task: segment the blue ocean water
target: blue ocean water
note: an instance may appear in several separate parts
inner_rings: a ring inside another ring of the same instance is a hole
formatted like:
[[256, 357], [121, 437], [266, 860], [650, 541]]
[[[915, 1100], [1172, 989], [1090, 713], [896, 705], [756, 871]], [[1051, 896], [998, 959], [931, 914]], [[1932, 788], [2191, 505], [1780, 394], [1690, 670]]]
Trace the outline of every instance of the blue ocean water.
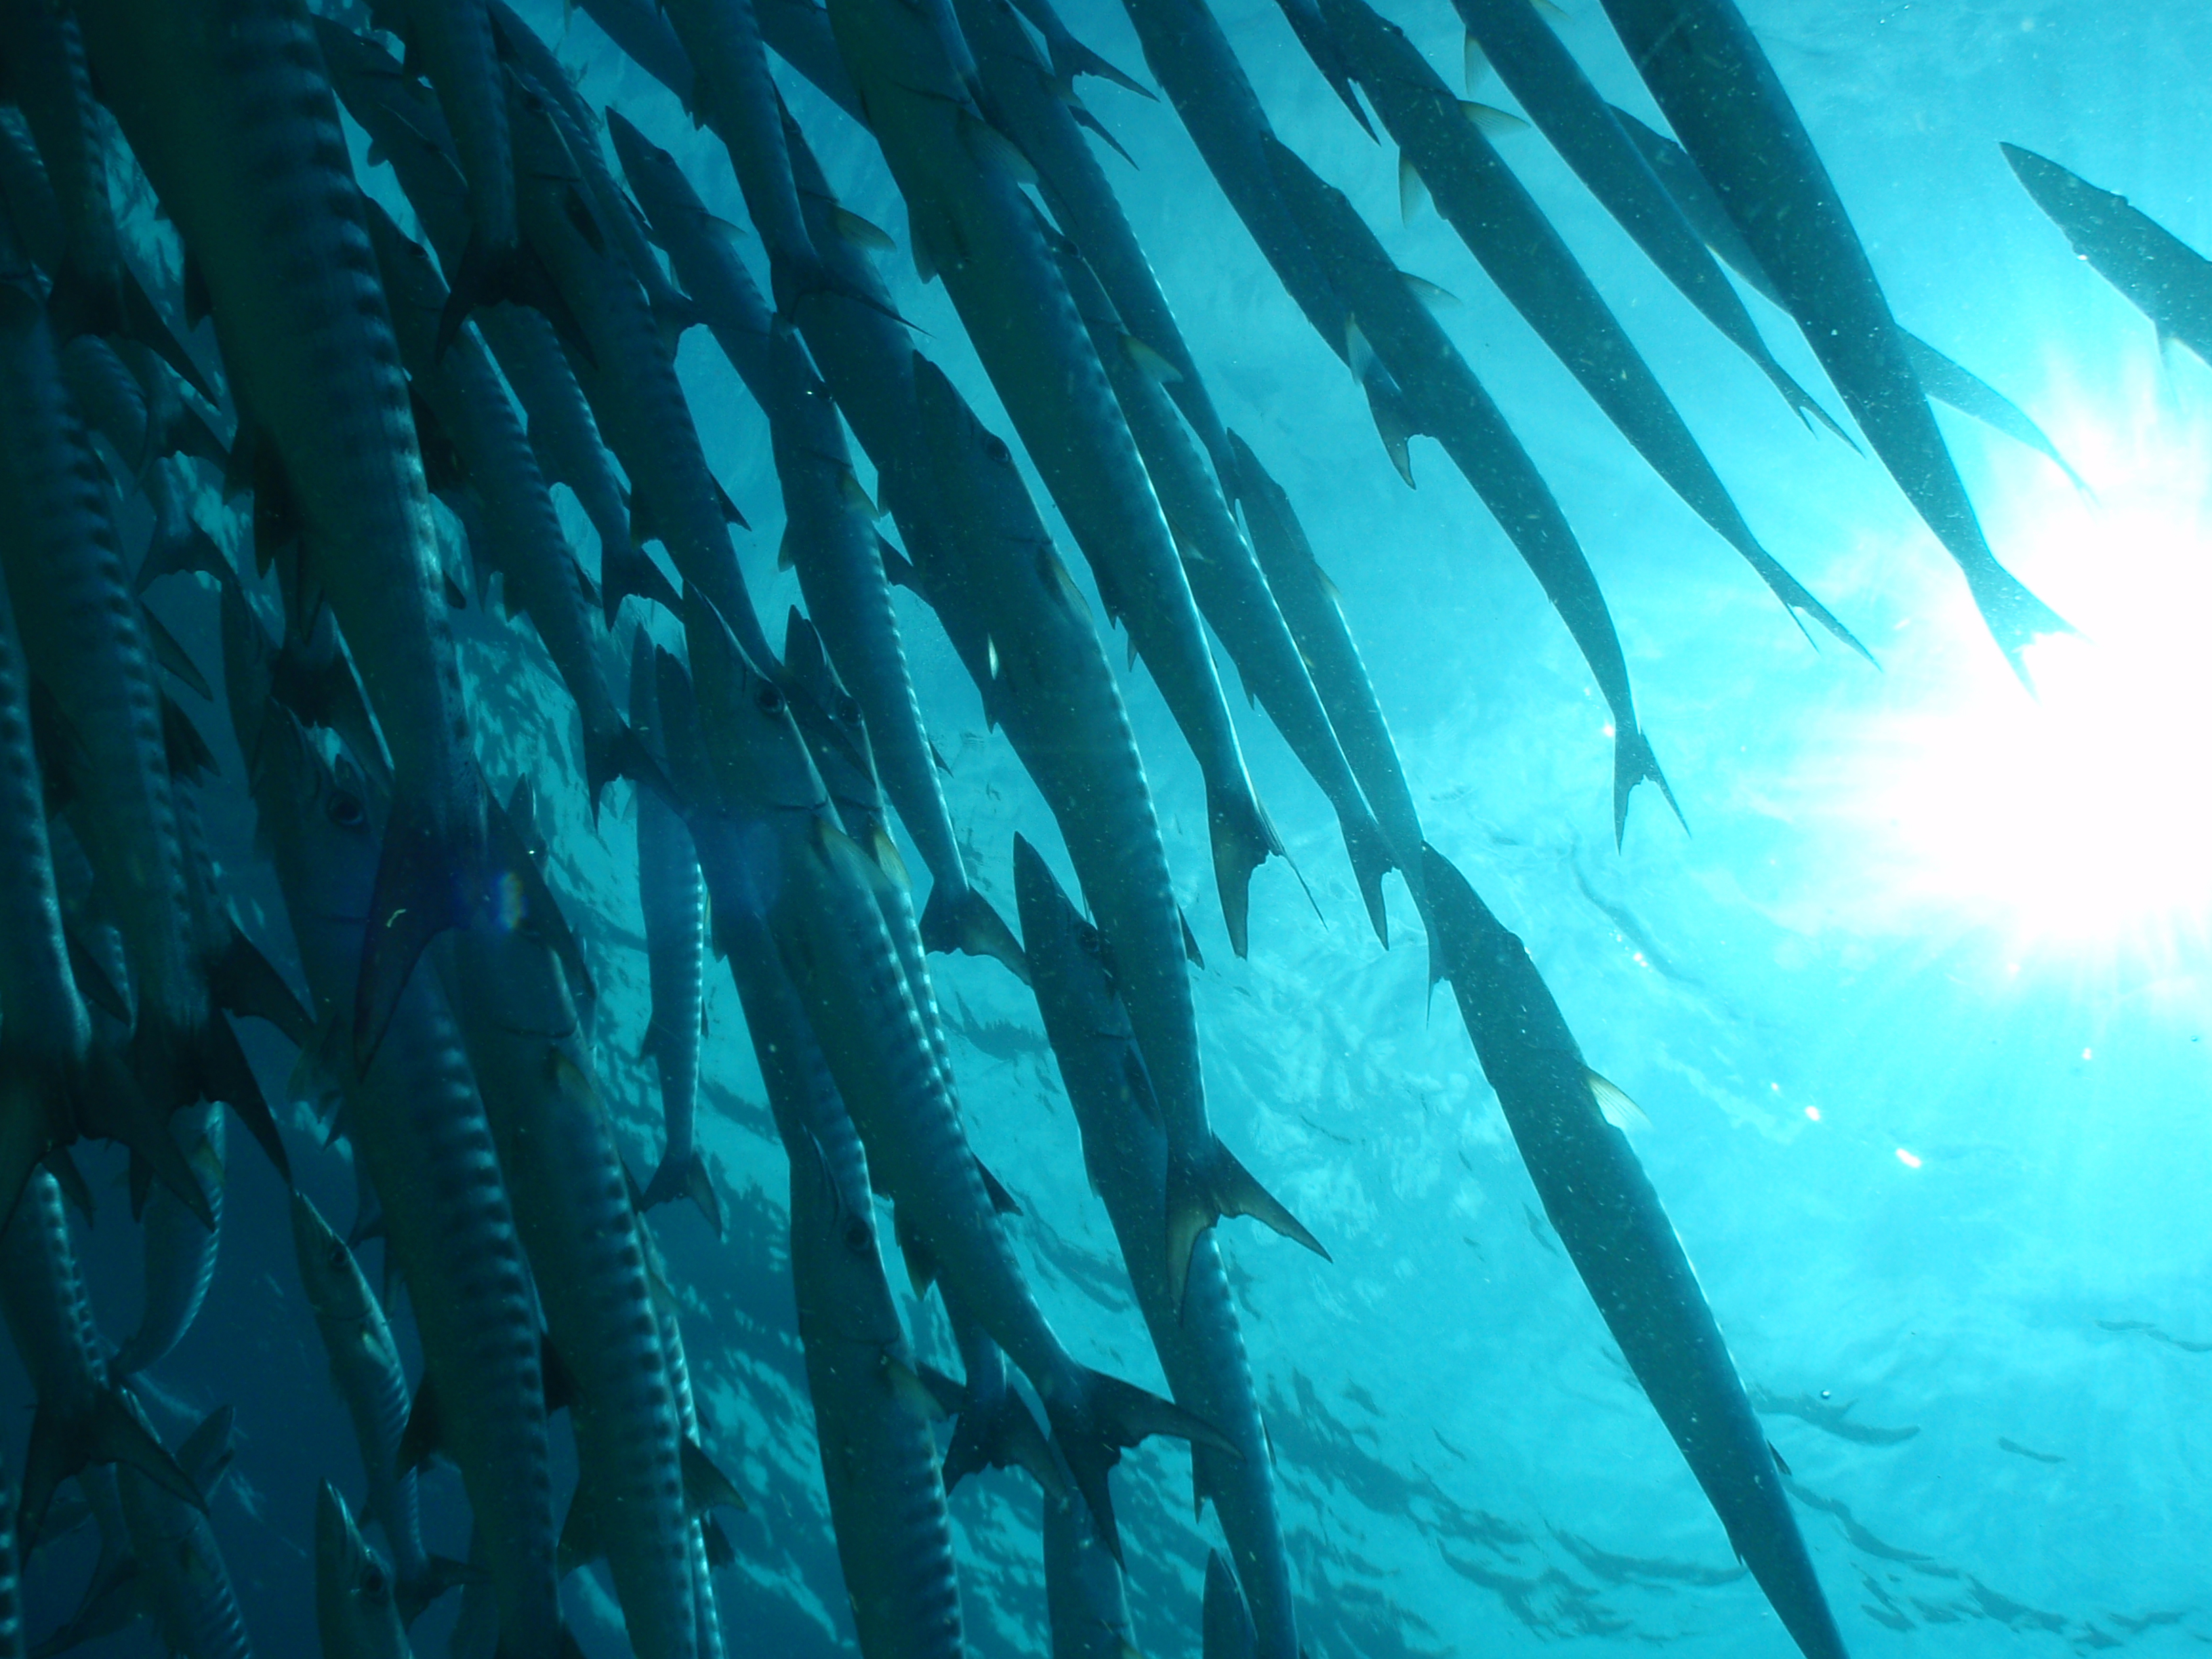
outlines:
[[[1939, 417], [1999, 557], [2081, 631], [2031, 653], [2032, 699], [1990, 642], [1950, 562], [1874, 462], [1796, 423], [1757, 375], [1638, 254], [1533, 131], [1504, 152], [1613, 302], [1768, 547], [1870, 645], [1880, 669], [1808, 642], [1739, 561], [1637, 459], [1431, 213], [1401, 222], [1395, 150], [1361, 134], [1266, 0], [1218, 7], [1279, 132], [1350, 196], [1407, 269], [1457, 297], [1444, 325], [1482, 374], [1580, 533], [1630, 662], [1639, 709], [1692, 832], [1640, 791], [1623, 846], [1612, 846], [1606, 711], [1541, 592], [1433, 447], [1417, 443], [1409, 492], [1377, 443], [1357, 387], [1296, 313], [1164, 106], [1092, 82], [1085, 98], [1128, 150], [1121, 195], [1218, 403], [1284, 483], [1334, 580], [1401, 747], [1427, 833], [1526, 941], [1596, 1068], [1649, 1118], [1631, 1137], [1686, 1244], [1792, 1486], [1823, 1586], [1853, 1652], [2170, 1654], [2212, 1640], [2212, 1238], [2199, 623], [2212, 502], [2212, 380], [2085, 265], [2021, 190], [1996, 150], [2012, 141], [2057, 160], [2211, 248], [2212, 11], [2177, 0], [2118, 9], [2075, 0], [1744, 0], [1832, 173], [1901, 322], [2004, 391], [2044, 425], [2094, 494], [2038, 456], [1947, 411]], [[1367, 928], [1332, 813], [1266, 723], [1240, 721], [1261, 795], [1283, 830], [1298, 872], [1270, 864], [1255, 879], [1249, 958], [1222, 932], [1188, 751], [1141, 671], [1124, 675], [1181, 895], [1206, 959], [1194, 976], [1216, 1127], [1326, 1242], [1333, 1263], [1231, 1223], [1223, 1245], [1276, 1456], [1303, 1633], [1311, 1659], [1534, 1650], [1779, 1656], [1790, 1650], [1547, 1226], [1449, 994], [1427, 996], [1425, 948], [1413, 912], [1391, 883], [1392, 949]], [[726, 1239], [683, 1206], [659, 1212], [710, 1448], [751, 1505], [725, 1522], [738, 1559], [719, 1577], [733, 1651], [807, 1656], [850, 1649], [801, 1369], [782, 1224], [784, 1170], [735, 995], [710, 973], [702, 1136], [731, 1219]], [[297, 1285], [280, 1185], [234, 1135], [222, 1261], [198, 1324], [151, 1377], [151, 1405], [172, 1438], [213, 1406], [238, 1409], [238, 1464], [213, 1520], [259, 1651], [313, 1652], [312, 1503], [322, 1475], [358, 1492], [359, 1468]], [[1088, 1363], [1161, 1386], [1028, 994], [988, 962], [938, 958], [969, 1131], [1019, 1200], [1010, 1226], [1048, 1316]], [[501, 785], [544, 778], [554, 881], [601, 987], [598, 1060], [634, 1164], [659, 1147], [631, 830], [620, 807], [592, 823], [578, 778], [568, 711], [534, 643], [471, 611], [459, 618]], [[981, 885], [1012, 915], [1012, 836], [1058, 854], [1054, 826], [931, 616], [900, 595], [907, 649]], [[1198, 1590], [1214, 1521], [1193, 1522], [1188, 1455], [1157, 1443], [1127, 1459], [1116, 1480], [1137, 1638], [1154, 1659], [1197, 1651]], [[1047, 1652], [1036, 1493], [1024, 1476], [991, 1474], [953, 1495], [973, 1650], [981, 1656]], [[682, 371], [718, 475], [753, 523], [738, 550], [765, 618], [795, 600], [763, 421], [702, 331], [682, 346]], [[672, 149], [717, 211], [743, 219], [720, 148], [582, 15], [521, 9], [559, 43], [594, 103], [613, 103]], [[99, 1314], [118, 1340], [136, 1320], [137, 1238], [116, 1161], [86, 1158], [100, 1218], [78, 1234]], [[782, 80], [835, 185], [904, 243], [904, 212], [870, 138], [793, 76]], [[948, 302], [897, 255], [884, 262], [899, 308], [997, 429], [1007, 428]], [[275, 957], [289, 949], [240, 791], [207, 793], [240, 915]], [[1594, 0], [1557, 24], [1601, 88], [1656, 119]], [[42, 1553], [27, 1577], [35, 1630], [73, 1607], [90, 1557], [84, 1537]], [[566, 1602], [587, 1653], [623, 1652], [619, 1615], [598, 1569], [568, 1580]], [[1449, 80], [1460, 73], [1460, 27], [1443, 0], [1384, 5]], [[351, 1172], [288, 1123], [303, 1186], [349, 1215]], [[1075, 33], [1119, 64], [1142, 58], [1118, 7], [1065, 9]], [[434, 1548], [465, 1553], [467, 1522], [448, 1469], [426, 1486]], [[189, 642], [213, 637], [211, 594], [171, 583], [156, 605]], [[1749, 301], [1790, 369], [1833, 407], [1816, 365], [1780, 313]], [[19, 1371], [0, 1366], [0, 1407], [17, 1466], [28, 1403]], [[949, 1336], [895, 1276], [917, 1344], [951, 1366]], [[293, 1056], [249, 1033], [272, 1098]], [[416, 1629], [417, 1650], [444, 1651], [444, 1607]], [[147, 1650], [143, 1626], [85, 1652]]]

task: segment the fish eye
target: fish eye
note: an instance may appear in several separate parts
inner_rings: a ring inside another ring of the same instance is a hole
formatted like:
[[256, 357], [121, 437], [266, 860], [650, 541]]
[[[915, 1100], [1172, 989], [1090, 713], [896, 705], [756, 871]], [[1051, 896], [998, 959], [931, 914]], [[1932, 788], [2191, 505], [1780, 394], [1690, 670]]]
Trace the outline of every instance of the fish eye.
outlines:
[[782, 693], [773, 683], [763, 680], [756, 692], [754, 699], [756, 705], [764, 714], [775, 715], [784, 712], [785, 700]]
[[380, 1601], [387, 1596], [390, 1588], [388, 1578], [380, 1565], [373, 1559], [363, 1565], [359, 1582], [360, 1594], [372, 1601]]
[[1079, 931], [1077, 937], [1079, 947], [1085, 955], [1095, 958], [1099, 956], [1101, 945], [1100, 935], [1096, 928], [1085, 927]]
[[351, 791], [341, 787], [332, 793], [327, 804], [326, 811], [331, 821], [341, 828], [354, 829], [361, 827], [367, 822], [366, 808], [361, 798]]
[[996, 434], [987, 432], [984, 435], [983, 447], [988, 456], [996, 463], [1005, 464], [1011, 462], [1011, 455], [1007, 447]]
[[332, 1236], [325, 1247], [324, 1253], [326, 1263], [334, 1269], [342, 1267], [350, 1253], [343, 1241]]
[[872, 1232], [866, 1223], [857, 1215], [848, 1218], [843, 1230], [843, 1239], [848, 1249], [855, 1253], [865, 1251], [872, 1243]]

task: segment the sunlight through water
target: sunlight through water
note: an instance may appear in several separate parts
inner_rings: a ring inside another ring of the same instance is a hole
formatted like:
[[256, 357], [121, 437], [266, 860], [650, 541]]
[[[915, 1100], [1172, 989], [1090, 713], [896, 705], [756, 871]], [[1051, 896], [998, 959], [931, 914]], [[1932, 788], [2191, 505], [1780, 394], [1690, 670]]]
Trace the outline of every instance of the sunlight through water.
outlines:
[[2171, 972], [2195, 954], [2212, 918], [2212, 857], [2208, 857], [2204, 629], [2212, 601], [2212, 410], [2205, 407], [2203, 370], [2192, 360], [2160, 365], [2146, 352], [2093, 416], [2085, 409], [2066, 434], [2098, 495], [2077, 497], [2062, 485], [2022, 494], [2014, 512], [1990, 514], [1990, 541], [2080, 631], [2042, 638], [2025, 653], [2033, 696], [1983, 653], [1893, 659], [1887, 696], [1844, 720], [1820, 765], [1856, 870], [1872, 868], [1899, 922], [1984, 931], [2015, 959], [2126, 964], [2133, 975]]

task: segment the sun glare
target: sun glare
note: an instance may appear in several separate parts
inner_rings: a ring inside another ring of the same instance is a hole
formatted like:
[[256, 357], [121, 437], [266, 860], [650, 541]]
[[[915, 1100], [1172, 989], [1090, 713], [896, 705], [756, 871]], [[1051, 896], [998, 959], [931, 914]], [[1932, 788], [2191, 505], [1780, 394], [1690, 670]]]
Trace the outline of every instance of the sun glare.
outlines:
[[2127, 420], [2076, 421], [2066, 433], [2099, 498], [2075, 498], [2062, 484], [1984, 508], [1992, 543], [2080, 631], [2043, 638], [2025, 654], [2033, 696], [1994, 666], [1994, 653], [1954, 651], [1898, 665], [1887, 707], [1836, 735], [1851, 778], [1840, 780], [1860, 851], [1906, 910], [1947, 912], [1954, 921], [1998, 928], [2016, 955], [2124, 955], [2164, 969], [2204, 937], [2212, 909], [2212, 737], [2207, 731], [2208, 678], [2212, 677], [2212, 414], [2177, 409], [2176, 380], [2203, 403], [2204, 373], [2193, 362], [2133, 378]]

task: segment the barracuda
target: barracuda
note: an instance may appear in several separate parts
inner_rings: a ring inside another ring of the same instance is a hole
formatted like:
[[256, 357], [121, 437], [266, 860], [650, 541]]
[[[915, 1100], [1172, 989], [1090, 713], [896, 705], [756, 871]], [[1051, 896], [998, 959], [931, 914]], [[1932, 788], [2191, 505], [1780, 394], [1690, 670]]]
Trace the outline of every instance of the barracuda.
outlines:
[[1743, 305], [1710, 253], [1651, 173], [1582, 70], [1529, 0], [1454, 0], [1469, 38], [1571, 169], [1676, 289], [1759, 368], [1794, 411], [1844, 437], [1840, 428], [1772, 357]]
[[1229, 434], [1250, 544], [1327, 712], [1333, 731], [1419, 907], [1426, 904], [1420, 857], [1422, 839], [1419, 817], [1395, 744], [1332, 585], [1321, 568], [1287, 495], [1237, 433]]
[[[1401, 144], [1401, 190], [1424, 187], [1499, 289], [1650, 465], [1688, 506], [1747, 562], [1794, 615], [1801, 611], [1872, 661], [1856, 638], [1761, 546], [1661, 384], [1567, 246], [1456, 99], [1401, 28], [1377, 15], [1364, 0], [1320, 0], [1389, 134]], [[1596, 113], [1639, 173], [1642, 165], [1598, 103]], [[1551, 38], [1531, 12], [1529, 24]]]
[[1224, 1268], [1215, 1240], [1200, 1239], [1192, 1253], [1185, 1287], [1176, 1290], [1161, 1242], [1167, 1236], [1159, 1198], [1170, 1154], [1142, 1054], [1121, 1002], [1101, 935], [1078, 915], [1036, 851], [1018, 836], [1014, 860], [1024, 938], [1033, 957], [1038, 1005], [1081, 1131], [1085, 1167], [1113, 1224], [1139, 1305], [1177, 1404], [1221, 1429], [1236, 1449], [1194, 1445], [1194, 1497], [1213, 1502], [1251, 1607], [1262, 1659], [1297, 1659], [1299, 1648], [1269, 1450]]
[[485, 0], [371, 0], [371, 15], [405, 41], [409, 59], [425, 72], [444, 112], [468, 187], [470, 233], [434, 331], [436, 355], [444, 355], [472, 307], [513, 288], [519, 237], [514, 161], [491, 15]]
[[[659, 1084], [666, 1137], [661, 1158], [642, 1195], [641, 1209], [689, 1194], [720, 1233], [721, 1213], [695, 1139], [704, 1005], [706, 896], [695, 848], [681, 814], [654, 792], [640, 790], [635, 805], [639, 892], [647, 957], [651, 1011], [640, 1057], [652, 1057]], [[648, 744], [656, 742], [659, 722], [651, 638], [641, 629], [634, 649], [629, 688], [632, 726]]]
[[[524, 222], [532, 244], [543, 256], [590, 345], [590, 362], [572, 351], [572, 365], [611, 448], [633, 481], [633, 532], [659, 536], [684, 579], [708, 595], [749, 647], [771, 660], [730, 541], [723, 498], [710, 472], [667, 345], [643, 291], [615, 248], [592, 240], [582, 227], [595, 224], [575, 166], [538, 94], [517, 80], [511, 88]], [[649, 529], [635, 522], [649, 513]]]
[[615, 706], [599, 658], [604, 634], [592, 613], [555, 507], [520, 421], [480, 336], [464, 328], [441, 355], [435, 343], [448, 295], [424, 249], [401, 234], [381, 208], [369, 204], [368, 220], [402, 356], [414, 385], [459, 458], [465, 477], [482, 502], [492, 563], [505, 578], [507, 602], [526, 613], [580, 713], [586, 790], [595, 811], [605, 784], [617, 775], [649, 778], [653, 775]]
[[[441, 1444], [461, 1471], [497, 1601], [501, 1641], [509, 1659], [555, 1659], [564, 1639], [556, 1593], [551, 1478], [535, 1296], [482, 1101], [433, 974], [410, 978], [382, 1044], [365, 1073], [322, 1042], [313, 1051], [326, 1073], [316, 1085], [339, 1096], [345, 1131], [380, 1200], [387, 1242], [415, 1311]], [[381, 799], [356, 768], [328, 763], [287, 710], [270, 699], [266, 642], [242, 592], [225, 591], [225, 661], [232, 714], [245, 753], [258, 757], [252, 783], [262, 835], [270, 848], [308, 982], [325, 1024], [349, 1005], [374, 869]]]
[[1357, 885], [1378, 939], [1388, 945], [1388, 926], [1381, 883], [1394, 860], [1340, 749], [1304, 664], [1224, 491], [1164, 390], [1149, 344], [1130, 332], [1081, 254], [1064, 240], [1055, 248], [1070, 290], [1125, 415], [1172, 532], [1194, 598], [1235, 665], [1248, 696], [1255, 697], [1335, 811]]
[[560, 959], [549, 941], [544, 895], [524, 896], [512, 927], [455, 936], [441, 960], [447, 990], [483, 1098], [546, 1321], [548, 1340], [569, 1376], [580, 1481], [560, 1542], [563, 1569], [605, 1553], [633, 1646], [641, 1659], [695, 1659], [696, 1644], [681, 1435], [625, 1172], [593, 1075]]
[[634, 126], [611, 111], [608, 124], [623, 169], [684, 283], [724, 350], [769, 417], [775, 466], [782, 484], [787, 518], [784, 545], [839, 677], [860, 702], [886, 790], [934, 878], [920, 925], [929, 948], [995, 956], [1018, 975], [1025, 971], [1011, 932], [969, 882], [917, 702], [867, 501], [853, 471], [836, 407], [796, 337], [775, 327], [752, 283], [670, 155], [647, 142]]
[[1732, 0], [1604, 0], [1605, 9], [1653, 97], [1767, 274], [1877, 456], [1959, 566], [1990, 634], [2024, 678], [2023, 651], [2038, 636], [2069, 630], [2067, 623], [1996, 561], [1935, 422], [1883, 291], [1846, 210], [1786, 91]]
[[1249, 873], [1282, 848], [1253, 791], [1198, 614], [1162, 514], [1122, 416], [1034, 218], [1004, 160], [1005, 143], [973, 109], [927, 21], [908, 0], [838, 0], [830, 13], [879, 143], [908, 206], [916, 257], [941, 276], [1012, 422], [1091, 565], [1109, 611], [1124, 622], [1199, 763], [1206, 781], [1217, 886], [1233, 949], [1245, 953]]
[[378, 1522], [392, 1556], [393, 1595], [404, 1621], [410, 1622], [454, 1577], [453, 1564], [433, 1560], [422, 1541], [416, 1473], [400, 1465], [400, 1449], [409, 1413], [407, 1385], [397, 1346], [381, 1305], [346, 1243], [331, 1229], [304, 1194], [294, 1193], [291, 1206], [291, 1230], [297, 1269], [327, 1356], [334, 1384], [351, 1422], [369, 1496], [363, 1512]]
[[1626, 1136], [1601, 1111], [1594, 1074], [1522, 941], [1501, 925], [1456, 869], [1430, 848], [1427, 875], [1439, 963], [1452, 983], [1466, 1026], [1550, 1220], [1634, 1374], [1721, 1518], [1730, 1541], [1808, 1659], [1843, 1659], [1844, 1650], [1784, 1489], [1780, 1472], [1684, 1249]]
[[406, 389], [336, 109], [306, 9], [293, 0], [88, 0], [76, 11], [107, 101], [188, 246], [204, 282], [234, 392], [276, 464], [300, 520], [311, 573], [341, 625], [397, 768], [397, 787], [371, 906], [380, 925], [365, 929], [353, 1018], [354, 1043], [368, 1058], [428, 939], [477, 916], [487, 894], [483, 793], [471, 750], [471, 720], [444, 609], [434, 531]]
[[396, 1603], [392, 1578], [383, 1562], [363, 1540], [341, 1494], [325, 1480], [318, 1487], [315, 1528], [315, 1596], [317, 1625], [325, 1659], [409, 1659], [411, 1652]]
[[1182, 927], [1148, 784], [1114, 677], [1079, 590], [1056, 556], [1004, 443], [984, 428], [941, 373], [917, 359], [916, 380], [928, 455], [964, 538], [940, 568], [924, 574], [982, 695], [987, 717], [1001, 723], [1054, 815], [1086, 896], [1116, 952], [1133, 1025], [1157, 1081], [1171, 1150], [1165, 1188], [1169, 1261], [1178, 1291], [1194, 1240], [1222, 1214], [1250, 1215], [1295, 1239], [1311, 1236], [1223, 1146], [1209, 1126]]
[[704, 757], [692, 769], [713, 790], [716, 807], [694, 812], [694, 833], [714, 906], [718, 940], [742, 918], [773, 944], [867, 1151], [875, 1181], [900, 1210], [902, 1239], [917, 1285], [939, 1273], [1036, 1388], [1063, 1453], [1109, 1539], [1115, 1538], [1106, 1475], [1122, 1449], [1157, 1432], [1213, 1439], [1211, 1428], [1161, 1400], [1075, 1363], [1047, 1323], [1020, 1269], [958, 1119], [958, 1109], [920, 1021], [872, 889], [882, 873], [837, 828], [779, 690], [746, 663], [726, 629], [698, 601], [687, 607], [687, 634], [698, 679], [696, 715], [672, 704], [672, 685], [688, 696], [679, 673], [661, 678], [662, 708], [673, 756], [679, 720], [701, 734], [689, 740]]
[[1324, 183], [1293, 153], [1270, 137], [1267, 153], [1285, 198], [1346, 304], [1346, 337], [1362, 339], [1388, 367], [1403, 389], [1421, 431], [1436, 437], [1519, 551], [1576, 641], [1614, 717], [1613, 819], [1617, 843], [1624, 832], [1631, 793], [1639, 781], [1656, 781], [1679, 819], [1680, 809], [1637, 720], [1626, 665], [1602, 593], [1576, 538], [1551, 490], [1487, 392], [1342, 192]]

